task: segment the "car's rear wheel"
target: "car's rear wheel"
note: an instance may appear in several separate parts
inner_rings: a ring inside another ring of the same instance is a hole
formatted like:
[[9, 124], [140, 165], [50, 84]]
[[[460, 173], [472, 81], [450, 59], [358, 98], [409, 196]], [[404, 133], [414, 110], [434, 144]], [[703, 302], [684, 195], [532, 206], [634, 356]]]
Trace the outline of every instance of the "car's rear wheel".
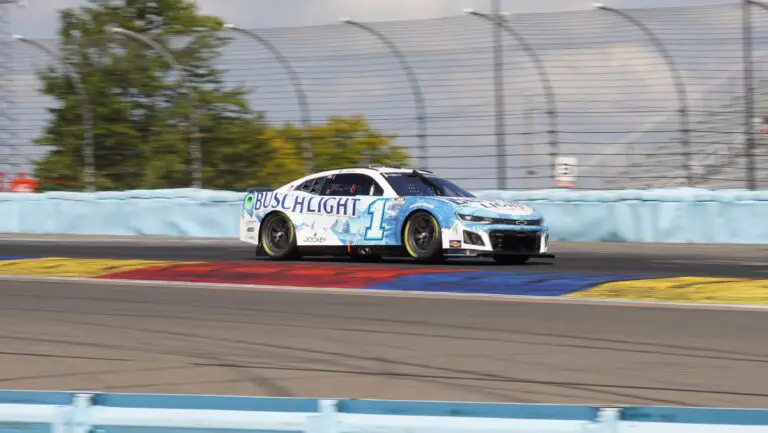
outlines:
[[404, 230], [404, 245], [409, 255], [418, 261], [431, 262], [439, 261], [443, 259], [442, 236], [439, 224], [435, 217], [428, 212], [418, 211], [410, 216], [406, 222]]
[[295, 231], [292, 223], [286, 215], [281, 213], [273, 213], [267, 217], [263, 224], [260, 236], [260, 242], [265, 253], [272, 259], [279, 260], [295, 259], [299, 257]]
[[530, 258], [530, 256], [518, 255], [494, 255], [493, 258], [498, 264], [505, 265], [521, 265], [527, 262]]

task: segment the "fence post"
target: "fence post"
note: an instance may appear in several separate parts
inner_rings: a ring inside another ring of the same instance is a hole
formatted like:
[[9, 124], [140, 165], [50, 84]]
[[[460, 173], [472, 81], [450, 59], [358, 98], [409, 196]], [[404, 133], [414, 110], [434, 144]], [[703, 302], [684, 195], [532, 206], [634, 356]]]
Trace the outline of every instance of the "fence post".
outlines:
[[90, 417], [89, 411], [92, 405], [93, 394], [83, 393], [79, 393], [74, 395], [71, 407], [71, 423], [69, 432], [74, 433], [89, 433], [91, 429]]
[[340, 429], [340, 425], [338, 413], [338, 400], [320, 400], [318, 403], [318, 414], [308, 418], [304, 429], [304, 433], [337, 433]]
[[619, 423], [622, 409], [613, 407], [605, 407], [599, 409], [597, 423], [599, 426], [599, 433], [619, 433]]

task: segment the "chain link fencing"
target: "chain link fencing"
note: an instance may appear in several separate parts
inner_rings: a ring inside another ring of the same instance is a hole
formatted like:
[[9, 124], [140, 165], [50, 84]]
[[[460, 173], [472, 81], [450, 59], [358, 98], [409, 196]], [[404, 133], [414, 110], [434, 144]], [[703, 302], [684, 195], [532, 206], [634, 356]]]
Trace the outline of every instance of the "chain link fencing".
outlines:
[[[470, 189], [534, 189], [555, 187], [559, 157], [576, 157], [578, 172], [573, 188], [602, 189], [689, 187], [762, 189], [768, 186], [768, 141], [765, 127], [768, 38], [768, 8], [759, 4], [735, 3], [708, 6], [620, 10], [601, 8], [585, 11], [501, 16], [501, 64], [495, 63], [494, 16], [470, 13], [428, 20], [375, 23], [344, 22], [332, 25], [255, 30], [223, 29], [229, 41], [218, 49], [213, 63], [223, 74], [222, 88], [242, 90], [246, 102], [270, 124], [319, 125], [332, 116], [363, 115], [377, 131], [395, 136], [394, 142], [408, 151], [411, 165], [427, 168]], [[216, 153], [224, 142], [240, 140], [240, 136], [209, 137], [210, 107], [217, 102], [209, 98], [193, 100], [176, 85], [148, 96], [134, 93], [121, 68], [165, 68], [168, 84], [179, 79], [147, 42], [117, 33], [83, 42], [94, 47], [140, 52], [131, 63], [115, 65], [115, 80], [106, 94], [136, 102], [146, 100], [147, 111], [176, 106], [175, 114], [154, 125], [131, 125], [126, 107], [105, 105], [102, 92], [69, 102], [65, 138], [81, 150], [76, 156], [77, 171], [87, 171], [89, 149], [83, 103], [90, 103], [94, 117], [91, 166], [96, 177], [137, 188], [153, 186], [153, 176], [168, 177], [173, 185], [239, 189], [237, 180], [254, 169], [247, 161], [260, 151], [247, 143], [229, 147], [226, 154]], [[63, 67], [56, 57], [29, 43], [3, 41], [3, 84], [13, 83], [11, 91], [3, 94], [1, 172], [34, 171], [34, 164], [51, 151], [38, 143], [59, 104], [41, 91], [40, 71]], [[181, 65], [188, 64], [179, 38], [161, 42]], [[140, 132], [142, 146], [135, 148], [120, 147], [119, 141]], [[312, 167], [312, 158], [305, 153], [279, 155]], [[135, 165], [121, 164], [121, 173], [111, 173], [112, 161], [134, 159]], [[88, 91], [97, 87], [85, 74], [81, 77]], [[38, 41], [60, 51], [57, 40]], [[110, 184], [97, 181], [96, 189], [109, 189]], [[318, 139], [298, 134], [296, 140]], [[181, 162], [171, 156], [185, 154]], [[255, 157], [276, 158], [273, 153]]]

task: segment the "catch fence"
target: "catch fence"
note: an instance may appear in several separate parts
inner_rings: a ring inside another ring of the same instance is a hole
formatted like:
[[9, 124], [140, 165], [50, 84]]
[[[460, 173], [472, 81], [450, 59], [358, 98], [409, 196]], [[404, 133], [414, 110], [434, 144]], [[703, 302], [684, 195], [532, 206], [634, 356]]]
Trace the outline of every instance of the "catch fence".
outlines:
[[[331, 116], [363, 115], [375, 130], [395, 136], [394, 143], [407, 148], [412, 166], [428, 168], [471, 189], [532, 189], [556, 187], [559, 157], [576, 158], [577, 174], [574, 188], [653, 188], [677, 186], [762, 189], [768, 186], [768, 136], [762, 119], [768, 112], [762, 83], [767, 79], [768, 6], [754, 1], [706, 6], [622, 10], [600, 7], [585, 11], [494, 16], [466, 11], [453, 16], [425, 20], [378, 23], [345, 22], [321, 26], [249, 30], [228, 27], [221, 30], [230, 40], [219, 49], [214, 65], [223, 72], [225, 89], [241, 88], [250, 107], [263, 114], [268, 124], [320, 127]], [[182, 48], [184, 37], [162, 42], [173, 58], [159, 57], [145, 38], [109, 32], [81, 43], [119, 51], [142, 50], [144, 64], [125, 62], [113, 65], [116, 79], [109, 89], [99, 89], [75, 64], [73, 77], [81, 78], [85, 95], [67, 107], [78, 107], [59, 126], [70, 132], [61, 136], [79, 149], [74, 162], [84, 187], [91, 174], [99, 189], [195, 186], [240, 190], [252, 172], [266, 169], [249, 161], [274, 162], [278, 168], [298, 163], [320, 170], [340, 158], [324, 161], [313, 153], [318, 147], [331, 146], [340, 130], [302, 131], [282, 140], [301, 142], [300, 152], [266, 152], [239, 136], [228, 136], [213, 127], [208, 108], [217, 101], [183, 92], [152, 99], [132, 93], [131, 83], [118, 83], [126, 68], [141, 69], [176, 61], [188, 72], [189, 53]], [[2, 44], [4, 104], [0, 124], [3, 134], [0, 172], [30, 171], [30, 163], [47, 155], [48, 149], [34, 142], [45, 133], [58, 102], [42, 93], [38, 73], [45, 68], [61, 68], [56, 56], [38, 46], [18, 40]], [[127, 148], [117, 145], [141, 128], [118, 122], [128, 111], [104, 105], [105, 94], [117, 95], [135, 105], [147, 98], [147, 110], [160, 110], [185, 100], [184, 120], [175, 119], [173, 127], [153, 125], [141, 138], [142, 148]], [[90, 103], [94, 135], [89, 136], [88, 111], [81, 101]], [[38, 41], [59, 51], [59, 41]], [[169, 82], [177, 82], [180, 76], [168, 75]], [[251, 135], [267, 134], [257, 128]]]

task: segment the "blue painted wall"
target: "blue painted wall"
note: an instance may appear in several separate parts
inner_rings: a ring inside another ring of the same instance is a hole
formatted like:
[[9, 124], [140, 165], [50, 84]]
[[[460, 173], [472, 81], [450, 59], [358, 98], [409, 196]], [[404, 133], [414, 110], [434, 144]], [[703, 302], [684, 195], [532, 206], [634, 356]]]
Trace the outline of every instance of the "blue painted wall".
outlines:
[[[664, 190], [578, 191], [556, 190], [526, 191], [476, 191], [479, 197], [520, 201], [535, 207], [545, 215], [554, 241], [625, 242], [768, 243], [768, 191], [716, 191], [693, 189]], [[236, 238], [238, 234], [238, 221], [243, 193], [238, 192], [180, 189], [166, 190], [87, 193], [68, 193], [58, 192], [35, 194], [0, 193], [0, 233], [23, 234], [62, 234], [147, 235]]]

